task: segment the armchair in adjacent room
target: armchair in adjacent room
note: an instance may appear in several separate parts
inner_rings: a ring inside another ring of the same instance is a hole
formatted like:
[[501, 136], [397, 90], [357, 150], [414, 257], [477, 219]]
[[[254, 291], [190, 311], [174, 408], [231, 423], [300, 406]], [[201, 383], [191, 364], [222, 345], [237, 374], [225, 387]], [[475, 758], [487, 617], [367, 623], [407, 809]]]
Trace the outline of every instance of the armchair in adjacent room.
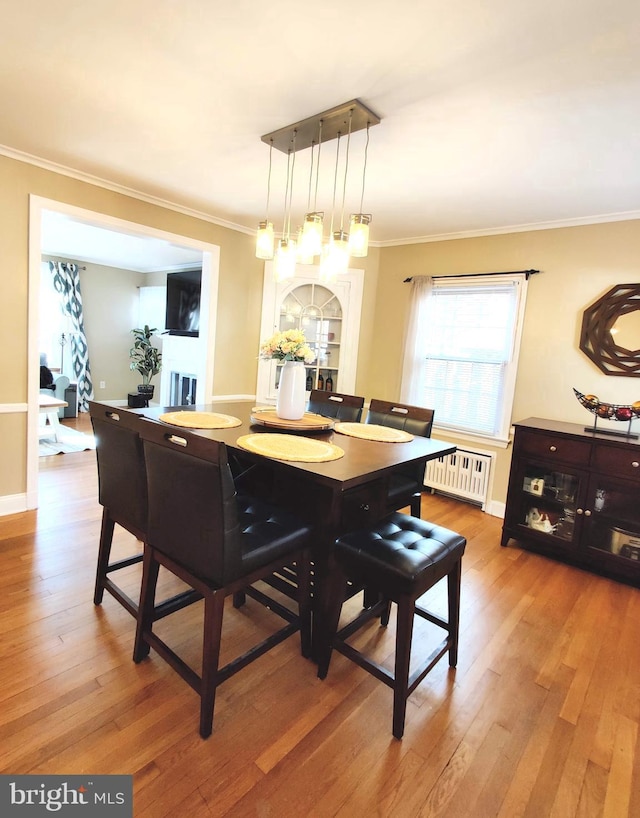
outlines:
[[[41, 354], [40, 359], [40, 392], [54, 397], [61, 400], [66, 400], [65, 393], [70, 384], [70, 379], [65, 375], [52, 373], [48, 367], [46, 355]], [[58, 411], [59, 418], [63, 418], [65, 415], [63, 406]]]

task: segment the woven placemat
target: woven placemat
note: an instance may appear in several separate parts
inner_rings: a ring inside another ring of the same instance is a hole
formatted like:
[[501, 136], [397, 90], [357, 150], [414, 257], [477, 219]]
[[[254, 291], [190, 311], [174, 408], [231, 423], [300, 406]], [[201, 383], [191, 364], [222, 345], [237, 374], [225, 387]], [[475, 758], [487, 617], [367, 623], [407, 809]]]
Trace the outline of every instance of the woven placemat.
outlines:
[[326, 462], [339, 459], [344, 455], [344, 451], [339, 447], [333, 444], [296, 435], [263, 433], [245, 435], [238, 438], [237, 445], [251, 452], [281, 460], [301, 462]]
[[169, 424], [186, 428], [203, 429], [213, 429], [230, 428], [240, 426], [243, 421], [233, 416], [222, 414], [209, 412], [189, 411], [178, 411], [174, 412], [165, 413], [159, 416], [159, 420]]
[[342, 423], [338, 423], [334, 426], [335, 431], [350, 436], [380, 442], [407, 442], [413, 440], [413, 435], [403, 430], [393, 428], [375, 424], [367, 424], [352, 422], [346, 422]]

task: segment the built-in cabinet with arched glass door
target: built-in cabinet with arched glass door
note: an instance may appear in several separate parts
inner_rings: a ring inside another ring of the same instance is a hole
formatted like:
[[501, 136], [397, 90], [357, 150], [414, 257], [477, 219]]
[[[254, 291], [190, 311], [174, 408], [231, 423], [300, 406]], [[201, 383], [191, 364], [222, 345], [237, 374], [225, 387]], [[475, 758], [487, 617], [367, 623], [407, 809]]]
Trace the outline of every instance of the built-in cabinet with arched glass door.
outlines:
[[[313, 364], [306, 366], [306, 379], [307, 391], [314, 389], [350, 393], [354, 392], [362, 294], [363, 270], [351, 270], [335, 282], [320, 281], [317, 268], [299, 267], [300, 275], [282, 282], [274, 282], [271, 263], [265, 263], [261, 340], [265, 340], [275, 332], [290, 329], [301, 329], [317, 357]], [[269, 403], [276, 401], [281, 367], [277, 361], [260, 361], [258, 369], [257, 399]]]

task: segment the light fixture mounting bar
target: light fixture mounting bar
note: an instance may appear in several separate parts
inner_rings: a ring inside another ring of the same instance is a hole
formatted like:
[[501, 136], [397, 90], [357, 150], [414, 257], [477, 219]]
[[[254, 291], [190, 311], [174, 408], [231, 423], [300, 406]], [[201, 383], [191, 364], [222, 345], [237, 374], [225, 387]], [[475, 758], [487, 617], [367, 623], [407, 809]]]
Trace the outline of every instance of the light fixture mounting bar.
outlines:
[[261, 136], [262, 141], [285, 153], [294, 150], [294, 141], [293, 136], [295, 131], [295, 152], [308, 148], [317, 143], [320, 123], [322, 120], [322, 144], [336, 138], [340, 134], [345, 135], [349, 128], [349, 118], [351, 113], [351, 133], [380, 123], [380, 118], [360, 101], [356, 99], [331, 109], [265, 135]]

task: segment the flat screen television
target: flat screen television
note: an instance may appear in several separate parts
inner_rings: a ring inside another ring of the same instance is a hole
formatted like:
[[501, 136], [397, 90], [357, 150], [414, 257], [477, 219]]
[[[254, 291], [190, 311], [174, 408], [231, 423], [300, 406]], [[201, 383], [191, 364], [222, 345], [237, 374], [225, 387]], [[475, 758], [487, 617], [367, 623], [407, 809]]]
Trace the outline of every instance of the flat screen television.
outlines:
[[200, 324], [201, 270], [175, 272], [167, 275], [166, 317], [165, 330], [172, 335], [198, 337]]

